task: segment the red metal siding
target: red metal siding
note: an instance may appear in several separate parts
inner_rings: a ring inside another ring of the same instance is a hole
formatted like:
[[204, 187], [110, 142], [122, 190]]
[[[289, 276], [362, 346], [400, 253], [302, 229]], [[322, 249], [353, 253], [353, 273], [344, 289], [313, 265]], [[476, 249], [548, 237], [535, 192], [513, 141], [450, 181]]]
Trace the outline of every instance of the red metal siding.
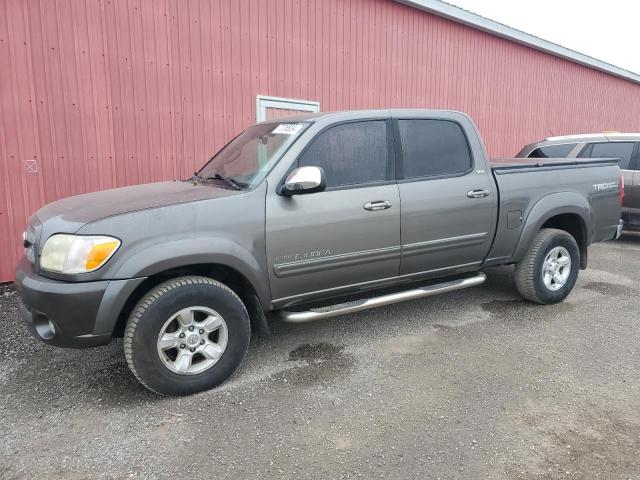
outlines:
[[[228, 139], [255, 120], [255, 96], [260, 94], [320, 101], [323, 110], [393, 107], [440, 108], [467, 111], [477, 123], [492, 156], [514, 155], [523, 144], [549, 135], [608, 130], [640, 131], [640, 85], [567, 61], [388, 0], [0, 0], [0, 8], [0, 242], [0, 281], [12, 280], [14, 264], [21, 253], [19, 237], [30, 214], [54, 199], [94, 190], [187, 176]], [[28, 173], [25, 160], [37, 160], [37, 173]]]

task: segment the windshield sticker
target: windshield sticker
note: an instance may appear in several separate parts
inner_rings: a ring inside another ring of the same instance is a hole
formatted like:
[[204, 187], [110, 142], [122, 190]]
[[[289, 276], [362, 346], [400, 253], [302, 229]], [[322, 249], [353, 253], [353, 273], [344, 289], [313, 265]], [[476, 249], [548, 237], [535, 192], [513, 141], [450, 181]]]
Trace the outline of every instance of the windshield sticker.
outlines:
[[273, 134], [281, 134], [292, 135], [297, 133], [301, 130], [302, 126], [301, 124], [281, 124], [272, 131]]

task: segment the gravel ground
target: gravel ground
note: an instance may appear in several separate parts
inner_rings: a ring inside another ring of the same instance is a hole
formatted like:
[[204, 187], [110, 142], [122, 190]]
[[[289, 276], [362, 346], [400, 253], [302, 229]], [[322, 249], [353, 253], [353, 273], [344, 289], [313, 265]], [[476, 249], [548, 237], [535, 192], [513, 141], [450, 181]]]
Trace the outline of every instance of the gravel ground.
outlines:
[[254, 341], [242, 367], [232, 379], [216, 390], [182, 399], [160, 398], [142, 388], [127, 369], [120, 341], [92, 350], [59, 350], [34, 341], [19, 321], [14, 290], [0, 285], [0, 423], [5, 434], [0, 446], [0, 477], [5, 479], [236, 478], [309, 478], [576, 479], [640, 479], [640, 236], [628, 235], [617, 241], [591, 247], [589, 269], [581, 273], [574, 293], [562, 304], [538, 307], [521, 301], [511, 284], [511, 268], [491, 269], [485, 286], [310, 324], [294, 325], [274, 323], [272, 339]]

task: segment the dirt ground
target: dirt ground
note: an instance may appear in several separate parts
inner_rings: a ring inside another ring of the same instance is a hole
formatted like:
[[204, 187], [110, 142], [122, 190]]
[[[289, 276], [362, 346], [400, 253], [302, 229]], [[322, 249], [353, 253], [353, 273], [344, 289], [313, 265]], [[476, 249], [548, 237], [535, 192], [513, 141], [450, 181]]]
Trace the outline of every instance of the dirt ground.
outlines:
[[16, 294], [10, 286], [0, 286], [0, 419], [4, 435], [0, 447], [0, 478], [12, 479], [337, 478], [544, 479], [640, 479], [640, 235], [628, 235], [617, 241], [591, 247], [589, 269], [581, 273], [573, 294], [562, 305], [538, 306], [521, 301], [511, 282], [511, 268], [488, 269], [488, 282], [481, 287], [309, 324], [273, 324], [272, 338], [254, 341], [243, 365], [231, 380], [215, 390], [182, 399], [157, 397], [140, 386], [127, 368], [120, 341], [92, 350], [70, 350], [51, 348], [31, 338], [19, 319]]

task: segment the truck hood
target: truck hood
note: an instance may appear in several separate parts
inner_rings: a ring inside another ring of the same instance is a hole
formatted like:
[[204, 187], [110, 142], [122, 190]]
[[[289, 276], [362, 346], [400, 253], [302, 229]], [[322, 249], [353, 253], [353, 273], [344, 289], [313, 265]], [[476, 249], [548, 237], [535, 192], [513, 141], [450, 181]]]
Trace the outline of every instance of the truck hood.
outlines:
[[176, 181], [168, 181], [107, 190], [70, 197], [48, 204], [39, 210], [36, 215], [39, 221], [43, 223], [55, 219], [55, 223], [60, 224], [66, 223], [69, 227], [74, 226], [76, 230], [87, 223], [112, 216], [136, 211], [181, 203], [227, 196], [238, 194], [238, 191], [217, 187], [210, 184], [194, 184], [190, 182]]

